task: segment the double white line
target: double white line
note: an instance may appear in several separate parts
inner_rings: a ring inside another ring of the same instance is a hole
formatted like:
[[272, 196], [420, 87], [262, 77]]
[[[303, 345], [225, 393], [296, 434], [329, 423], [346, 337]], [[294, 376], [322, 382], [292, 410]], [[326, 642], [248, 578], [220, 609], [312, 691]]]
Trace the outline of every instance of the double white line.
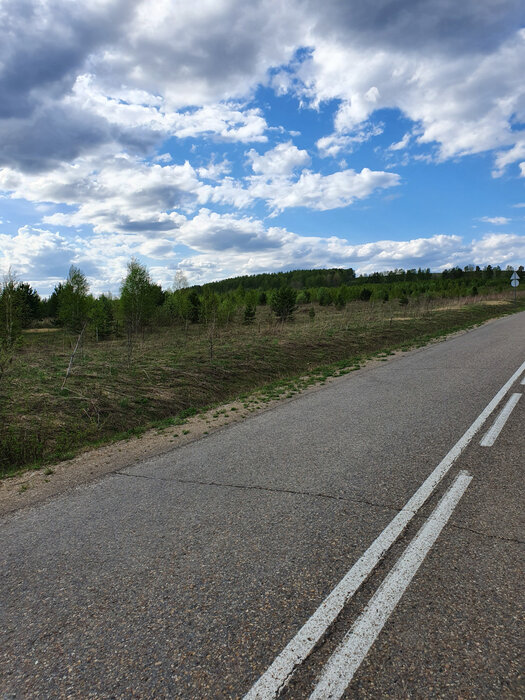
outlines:
[[[348, 572], [245, 696], [245, 700], [269, 700], [276, 698], [289, 681], [297, 667], [304, 661], [323, 637], [349, 600], [368, 577], [435, 489], [514, 383], [525, 369], [525, 361], [498, 392], [478, 417], [401, 510]], [[356, 624], [358, 624], [376, 597], [387, 584], [396, 569], [403, 566], [408, 552], [415, 542], [429, 541], [427, 525], [433, 522], [434, 541], [444, 525], [443, 515], [453, 502], [448, 518], [470, 482], [470, 476], [462, 472], [410, 546], [380, 587]], [[382, 623], [377, 632], [344, 685], [342, 693], [382, 627]], [[312, 697], [340, 697], [340, 694], [330, 695], [325, 688], [324, 695], [316, 695], [317, 688]], [[355, 624], [344, 643], [353, 635], [357, 634]], [[332, 658], [325, 668], [325, 674], [332, 663]], [[441, 527], [436, 528], [436, 521], [442, 521]], [[419, 562], [413, 572], [411, 578], [419, 566]], [[421, 560], [426, 556], [427, 548]], [[333, 675], [329, 682], [333, 684]], [[343, 657], [348, 653], [343, 651]]]

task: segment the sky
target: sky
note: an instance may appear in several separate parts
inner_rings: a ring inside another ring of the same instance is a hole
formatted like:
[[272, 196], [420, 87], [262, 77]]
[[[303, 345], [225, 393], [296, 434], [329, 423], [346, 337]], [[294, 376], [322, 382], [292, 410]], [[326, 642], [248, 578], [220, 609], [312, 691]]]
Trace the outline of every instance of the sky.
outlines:
[[436, 272], [459, 264], [517, 266], [525, 263], [525, 5], [521, 0], [249, 0], [0, 0], [0, 274], [11, 272], [47, 296], [75, 264], [86, 274], [93, 294], [117, 293], [132, 256], [147, 266], [154, 281], [169, 289], [178, 269], [194, 284], [240, 275], [304, 268], [351, 267], [361, 274], [387, 269], [429, 267]]

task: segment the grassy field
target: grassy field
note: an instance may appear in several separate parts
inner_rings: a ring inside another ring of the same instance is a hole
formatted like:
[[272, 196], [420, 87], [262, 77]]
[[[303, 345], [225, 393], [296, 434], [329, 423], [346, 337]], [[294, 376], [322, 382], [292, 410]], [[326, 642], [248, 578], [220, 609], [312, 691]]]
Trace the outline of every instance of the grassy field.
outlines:
[[73, 456], [80, 448], [139, 433], [148, 427], [181, 424], [185, 417], [203, 409], [265, 387], [264, 396], [290, 395], [306, 384], [357, 368], [366, 357], [424, 344], [433, 338], [525, 308], [525, 299], [522, 295], [517, 306], [511, 303], [508, 294], [488, 299], [435, 300], [401, 306], [396, 302], [381, 303], [351, 302], [343, 310], [315, 305], [315, 317], [310, 317], [309, 306], [300, 307], [293, 322], [284, 324], [275, 321], [267, 307], [258, 307], [255, 322], [249, 326], [238, 322], [215, 330], [199, 325], [153, 329], [135, 342], [130, 363], [125, 338], [98, 342], [87, 338], [82, 350], [77, 353], [71, 374], [62, 388], [75, 339], [60, 330], [26, 332], [16, 358], [0, 384], [0, 475], [4, 476], [26, 467], [37, 468], [47, 463]]

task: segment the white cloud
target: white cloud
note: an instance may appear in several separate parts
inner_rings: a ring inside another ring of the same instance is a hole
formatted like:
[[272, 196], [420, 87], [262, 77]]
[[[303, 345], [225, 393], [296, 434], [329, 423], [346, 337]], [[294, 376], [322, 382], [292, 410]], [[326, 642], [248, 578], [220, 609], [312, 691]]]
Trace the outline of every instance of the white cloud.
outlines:
[[488, 223], [499, 226], [500, 225], [505, 225], [509, 223], [511, 219], [501, 216], [491, 217], [485, 216], [478, 219], [483, 222]]
[[216, 180], [220, 180], [231, 171], [231, 163], [226, 159], [219, 163], [215, 163], [212, 159], [208, 165], [197, 168], [198, 175], [203, 179]]
[[277, 177], [288, 177], [297, 169], [310, 163], [310, 157], [306, 151], [298, 149], [290, 140], [289, 142], [280, 144], [260, 155], [253, 149], [248, 152], [248, 157], [251, 162], [251, 167], [255, 173], [269, 179]]
[[246, 254], [252, 251], [259, 252], [268, 249], [280, 249], [287, 238], [294, 236], [283, 229], [273, 228], [266, 229], [261, 221], [250, 217], [239, 218], [229, 214], [220, 215], [203, 208], [195, 217], [182, 225], [180, 231], [180, 240], [186, 245], [200, 252], [222, 252], [226, 251]]
[[[334, 236], [327, 238], [297, 235], [282, 228], [265, 228], [260, 221], [250, 218], [237, 219], [229, 215], [222, 216], [204, 211], [184, 225], [186, 243], [198, 250], [197, 254], [182, 259], [177, 266], [186, 272], [194, 284], [232, 276], [289, 269], [324, 267], [353, 267], [360, 274], [399, 268], [407, 269], [428, 266], [435, 270], [460, 265], [470, 264], [517, 265], [525, 256], [525, 236], [506, 234], [489, 234], [478, 240], [466, 242], [459, 236], [440, 235], [403, 241], [385, 240], [354, 245], [343, 239]], [[221, 240], [227, 240], [227, 245], [223, 246]]]
[[[396, 108], [421, 127], [420, 143], [439, 145], [439, 157], [443, 159], [495, 149], [501, 150], [496, 172], [513, 158], [523, 160], [516, 148], [523, 135], [517, 126], [525, 120], [525, 90], [522, 79], [525, 60], [525, 34], [521, 4], [516, 0], [422, 0], [407, 7], [404, 2], [342, 3], [335, 0], [276, 3], [269, 0], [205, 0], [197, 4], [152, 0], [106, 0], [85, 5], [62, 0], [48, 2], [3, 0], [0, 63], [4, 68], [0, 84], [3, 99], [0, 108], [0, 157], [4, 164], [29, 169], [49, 168], [105, 145], [117, 150], [124, 146], [138, 153], [149, 152], [165, 134], [193, 137], [201, 135], [242, 142], [265, 140], [266, 124], [261, 113], [238, 102], [252, 97], [258, 85], [270, 83], [281, 92], [295, 91], [315, 105], [328, 100], [340, 100], [331, 142], [320, 141], [320, 149], [335, 154], [338, 149], [351, 146], [351, 139], [377, 109]], [[310, 52], [297, 59], [300, 49]]]
[[55, 283], [64, 277], [64, 272], [75, 259], [76, 253], [76, 246], [58, 233], [44, 229], [27, 226], [19, 227], [16, 235], [0, 234], [0, 271], [3, 275], [11, 268], [14, 274], [33, 285], [46, 290]]
[[406, 132], [400, 141], [393, 143], [389, 146], [388, 150], [392, 151], [396, 151], [405, 149], [408, 145], [410, 141], [411, 137], [410, 132]]
[[338, 155], [341, 150], [350, 152], [355, 145], [368, 141], [372, 137], [380, 135], [383, 131], [383, 125], [372, 124], [356, 130], [350, 134], [344, 129], [335, 132], [318, 140], [316, 144], [321, 157], [334, 156]]
[[[182, 224], [175, 237], [171, 235], [155, 237], [143, 232], [131, 233], [96, 234], [85, 239], [78, 237], [70, 239], [48, 230], [28, 227], [21, 228], [15, 236], [0, 234], [0, 271], [6, 272], [10, 267], [42, 293], [49, 294], [56, 283], [64, 279], [70, 264], [78, 264], [87, 275], [93, 293], [118, 292], [121, 281], [125, 275], [127, 262], [133, 256], [143, 259], [150, 268], [154, 280], [169, 287], [176, 267], [185, 271], [193, 284], [231, 276], [305, 267], [354, 267], [360, 274], [402, 267], [406, 269], [422, 266], [437, 269], [466, 264], [519, 265], [525, 258], [525, 236], [514, 234], [489, 234], [466, 243], [460, 236], [440, 235], [403, 241], [383, 240], [355, 245], [339, 237], [302, 236], [280, 227], [266, 227], [262, 221], [252, 217], [236, 217], [230, 214], [221, 215], [203, 208], [197, 215]], [[175, 243], [182, 243], [194, 252], [182, 258], [174, 249]]]
[[[312, 29], [311, 41], [313, 48], [310, 57], [302, 63], [297, 72], [303, 84], [293, 83], [291, 87], [318, 106], [322, 101], [339, 100], [341, 104], [334, 118], [335, 137], [359, 130], [378, 108], [396, 108], [420, 127], [419, 144], [438, 144], [438, 156], [441, 160], [500, 148], [508, 149], [499, 158], [500, 166], [520, 156], [514, 149], [524, 133], [513, 128], [514, 122], [525, 122], [525, 88], [521, 78], [525, 65], [525, 30], [504, 32], [499, 43], [480, 54], [478, 47], [473, 52], [465, 41], [465, 50], [447, 51], [447, 41], [409, 48], [406, 42], [384, 40], [389, 30], [383, 25], [384, 32], [367, 33], [367, 42], [359, 27], [349, 20], [356, 8], [330, 3], [323, 21]], [[428, 3], [421, 3], [421, 9], [406, 14], [415, 25], [424, 18]], [[401, 13], [390, 12], [389, 16], [399, 20]], [[370, 5], [370, 17], [377, 11]], [[468, 12], [475, 12], [474, 6], [469, 6]]]
[[495, 161], [495, 166], [493, 170], [493, 177], [500, 177], [505, 171], [508, 166], [519, 161], [525, 157], [525, 133], [517, 133], [515, 138], [516, 142], [512, 148], [500, 151], [496, 154]]
[[106, 164], [97, 161], [83, 160], [56, 170], [51, 179], [47, 174], [35, 175], [25, 175], [6, 169], [0, 170], [0, 188], [11, 192], [12, 197], [35, 201], [44, 201], [76, 207], [73, 211], [51, 214], [44, 217], [44, 223], [59, 226], [79, 227], [85, 225], [92, 226], [97, 233], [123, 231], [133, 232], [142, 231], [156, 232], [176, 229], [185, 218], [177, 209], [193, 208], [196, 202], [207, 201], [211, 187], [202, 184], [188, 161], [182, 165], [147, 164], [127, 157], [119, 157]]
[[364, 168], [358, 173], [351, 169], [347, 169], [327, 175], [304, 170], [297, 181], [285, 178], [277, 178], [269, 179], [253, 177], [250, 189], [254, 196], [265, 200], [269, 206], [276, 212], [292, 207], [305, 207], [322, 211], [337, 208], [348, 206], [356, 200], [368, 197], [377, 190], [393, 187], [400, 184], [400, 178], [398, 174], [372, 170]]
[[[404, 138], [388, 147], [386, 156], [409, 147], [415, 159], [428, 162], [495, 150], [494, 176], [511, 169], [525, 176], [525, 82], [525, 35], [522, 4], [517, 0], [430, 0], [362, 3], [253, 0], [204, 0], [197, 4], [157, 0], [95, 0], [88, 5], [67, 0], [0, 0], [0, 167], [0, 189], [30, 201], [44, 216], [41, 229], [22, 227], [14, 238], [2, 233], [2, 265], [9, 257], [29, 269], [41, 269], [44, 259], [54, 271], [52, 256], [64, 263], [74, 259], [91, 268], [91, 279], [116, 284], [130, 253], [160, 260], [155, 269], [166, 275], [178, 239], [194, 246], [204, 270], [248, 268], [294, 264], [295, 258], [310, 266], [357, 259], [364, 267], [411, 260], [420, 248], [436, 266], [470, 259], [476, 249], [494, 262], [522, 248], [516, 238], [483, 238], [477, 249], [451, 236], [399, 243], [382, 241], [377, 248], [353, 247], [340, 239], [309, 239], [234, 213], [218, 215], [203, 207], [247, 208], [261, 199], [275, 213], [294, 206], [322, 210], [345, 206], [400, 183], [398, 174], [342, 165], [339, 173], [314, 172], [310, 152], [284, 142], [263, 152], [248, 151], [252, 172], [243, 178], [239, 163], [209, 161], [209, 147], [190, 164], [180, 154], [186, 139], [227, 142], [229, 156], [236, 144], [263, 143], [290, 131], [266, 118], [256, 102], [260, 85], [298, 96], [303, 107], [335, 109], [333, 131], [317, 140], [317, 155], [335, 157], [382, 132], [374, 117], [378, 110], [398, 109], [411, 123]], [[66, 236], [46, 229], [58, 226], [94, 227], [84, 240], [73, 231]], [[504, 217], [486, 217], [485, 222], [502, 226]], [[27, 265], [20, 251], [27, 249]]]
[[500, 234], [492, 233], [484, 236], [479, 240], [472, 240], [471, 247], [472, 263], [482, 265], [489, 263], [502, 266], [511, 265], [517, 268], [525, 259], [525, 236], [514, 234]]
[[122, 129], [136, 131], [140, 129], [149, 130], [164, 138], [174, 136], [180, 138], [191, 138], [210, 136], [224, 141], [255, 142], [267, 142], [267, 125], [259, 108], [247, 108], [234, 102], [211, 104], [184, 111], [171, 111], [162, 97], [137, 90], [117, 90], [110, 97], [95, 82], [94, 75], [79, 75], [70, 96], [65, 99], [65, 104], [78, 109], [87, 110], [92, 114], [105, 120], [108, 124], [115, 125]]

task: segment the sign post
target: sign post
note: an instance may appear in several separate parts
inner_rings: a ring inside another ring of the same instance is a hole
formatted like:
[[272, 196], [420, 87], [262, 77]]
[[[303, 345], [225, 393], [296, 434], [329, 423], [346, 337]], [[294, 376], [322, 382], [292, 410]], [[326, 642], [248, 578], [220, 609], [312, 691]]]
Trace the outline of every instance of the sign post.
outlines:
[[517, 303], [517, 288], [519, 285], [520, 280], [519, 276], [515, 270], [511, 276], [510, 281], [511, 286], [514, 288], [514, 302]]

